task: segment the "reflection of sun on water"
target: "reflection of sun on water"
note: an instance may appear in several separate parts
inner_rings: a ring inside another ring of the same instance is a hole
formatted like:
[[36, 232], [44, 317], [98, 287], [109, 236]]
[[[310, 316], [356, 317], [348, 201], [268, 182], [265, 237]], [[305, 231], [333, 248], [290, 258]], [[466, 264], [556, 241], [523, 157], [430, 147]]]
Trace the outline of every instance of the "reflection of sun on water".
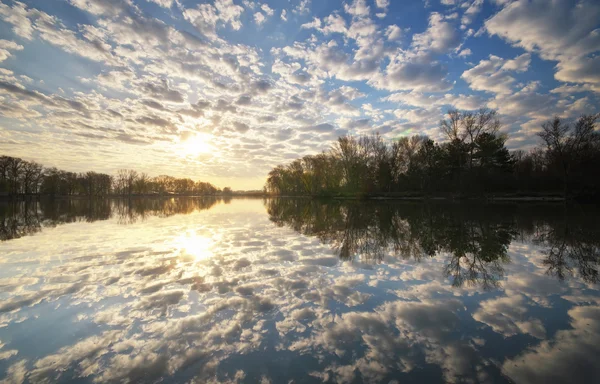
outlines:
[[192, 232], [186, 234], [179, 237], [176, 241], [176, 243], [180, 251], [182, 251], [189, 255], [193, 256], [196, 261], [202, 260], [208, 258], [213, 254], [211, 249], [214, 243], [212, 239]]

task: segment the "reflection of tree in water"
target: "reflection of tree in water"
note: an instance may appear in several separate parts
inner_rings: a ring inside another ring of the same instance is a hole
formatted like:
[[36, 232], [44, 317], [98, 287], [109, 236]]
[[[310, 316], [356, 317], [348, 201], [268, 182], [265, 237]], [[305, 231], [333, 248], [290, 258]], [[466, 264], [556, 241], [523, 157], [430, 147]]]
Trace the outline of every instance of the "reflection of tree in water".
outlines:
[[589, 283], [596, 283], [600, 282], [598, 271], [598, 264], [600, 260], [600, 231], [598, 227], [597, 215], [583, 214], [579, 212], [570, 212], [565, 210], [561, 220], [554, 219], [552, 223], [548, 223], [543, 230], [534, 236], [534, 241], [547, 247], [543, 252], [547, 256], [543, 264], [548, 267], [547, 274], [555, 276], [562, 281], [568, 276], [573, 276], [576, 271], [583, 280]]
[[4, 241], [19, 238], [25, 236], [32, 235], [42, 230], [40, 219], [40, 215], [36, 205], [23, 202], [7, 202], [5, 203], [0, 203], [0, 241]]
[[[311, 200], [287, 199], [273, 199], [266, 202], [271, 220], [281, 226], [286, 225], [303, 234], [317, 237], [323, 242], [331, 245], [344, 260], [357, 258], [367, 262], [378, 262], [389, 254], [407, 259], [412, 258], [419, 260], [426, 256], [447, 255], [448, 260], [444, 271], [455, 287], [473, 283], [488, 288], [497, 287], [504, 275], [504, 264], [509, 263], [508, 248], [513, 240], [535, 241], [543, 247], [548, 247], [546, 263], [548, 272], [561, 278], [575, 266], [586, 281], [598, 281], [597, 269], [600, 258], [598, 250], [598, 236], [590, 236], [599, 225], [572, 213], [573, 218], [553, 217], [556, 206], [529, 206], [507, 205], [416, 204], [392, 202], [322, 202]], [[568, 228], [562, 228], [566, 223], [572, 223]], [[596, 216], [588, 214], [587, 218]]]
[[189, 214], [195, 211], [209, 209], [221, 200], [214, 198], [184, 198], [156, 199], [140, 198], [138, 199], [43, 199], [39, 201], [21, 201], [0, 203], [0, 241], [10, 240], [37, 233], [45, 227], [54, 227], [61, 224], [77, 222], [91, 222], [109, 219], [115, 215], [119, 224], [131, 224], [151, 216], [167, 217], [178, 214]]
[[112, 201], [112, 212], [117, 217], [119, 224], [131, 224], [136, 222], [145, 220], [149, 216], [167, 217], [179, 214], [189, 214], [198, 210], [205, 210], [209, 209], [221, 200], [216, 198], [185, 198], [153, 199], [142, 198], [132, 199], [117, 199]]

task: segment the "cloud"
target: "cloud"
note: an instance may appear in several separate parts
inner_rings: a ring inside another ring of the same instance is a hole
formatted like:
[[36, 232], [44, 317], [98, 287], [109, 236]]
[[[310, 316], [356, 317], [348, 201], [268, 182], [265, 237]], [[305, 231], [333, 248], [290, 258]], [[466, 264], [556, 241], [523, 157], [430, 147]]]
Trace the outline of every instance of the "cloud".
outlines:
[[529, 54], [523, 54], [511, 60], [506, 60], [496, 56], [491, 55], [487, 60], [482, 60], [474, 67], [464, 72], [461, 76], [469, 85], [471, 89], [500, 94], [509, 94], [513, 91], [512, 87], [517, 80], [510, 74], [511, 71], [520, 72], [527, 71], [531, 60]]
[[33, 37], [33, 27], [29, 17], [33, 16], [35, 12], [27, 9], [26, 5], [20, 2], [15, 2], [11, 8], [5, 4], [0, 4], [0, 15], [3, 19], [5, 21], [13, 26], [13, 32], [17, 35], [30, 41]]
[[448, 73], [446, 67], [438, 62], [432, 61], [427, 57], [420, 56], [405, 60], [399, 59], [391, 62], [385, 70], [384, 74], [373, 78], [370, 83], [377, 88], [391, 91], [406, 90], [410, 90], [432, 92], [440, 92], [449, 90], [453, 87], [446, 78]]
[[214, 5], [206, 4], [199, 4], [196, 8], [186, 9], [183, 13], [184, 17], [200, 32], [206, 36], [213, 39], [216, 38], [216, 30], [219, 24], [228, 25], [234, 30], [238, 30], [243, 26], [240, 19], [244, 10], [243, 7], [234, 4], [232, 0], [216, 0]]
[[23, 50], [24, 47], [11, 41], [0, 39], [0, 62], [5, 61], [8, 57], [12, 56], [11, 55], [10, 51], [18, 51]]
[[466, 49], [462, 49], [458, 54], [459, 57], [467, 57], [471, 55], [472, 53], [471, 49], [467, 48]]
[[184, 102], [184, 96], [178, 91], [174, 89], [171, 89], [166, 79], [162, 79], [161, 81], [154, 83], [149, 82], [144, 84], [143, 88], [147, 93], [148, 96], [156, 99], [159, 101], [168, 101], [176, 103], [180, 103]]
[[174, 2], [174, 0], [148, 0], [155, 3], [162, 7], [167, 8], [171, 8]]
[[387, 10], [387, 8], [390, 4], [390, 0], [376, 0], [376, 5], [377, 7], [382, 9]]
[[266, 18], [263, 13], [259, 12], [256, 12], [254, 15], [254, 19], [257, 25], [262, 25], [266, 20]]
[[396, 25], [391, 25], [387, 27], [385, 34], [388, 39], [388, 40], [393, 41], [400, 39], [402, 36], [402, 30]]
[[462, 17], [461, 22], [463, 27], [467, 25], [472, 23], [474, 19], [481, 10], [483, 4], [483, 0], [472, 0], [474, 1], [464, 3], [467, 8]]
[[370, 7], [366, 5], [366, 0], [353, 0], [352, 3], [344, 4], [344, 9], [346, 12], [354, 17], [360, 17], [369, 16], [370, 11]]
[[269, 17], [274, 15], [274, 10], [267, 5], [268, 4], [263, 4], [262, 3], [261, 8], [266, 15], [269, 16]]
[[307, 14], [310, 12], [311, 0], [300, 0], [297, 6], [293, 8], [292, 12], [298, 14], [302, 15]]
[[430, 16], [428, 29], [423, 33], [413, 35], [413, 40], [412, 45], [419, 51], [432, 51], [438, 53], [444, 53], [458, 46], [460, 42], [460, 37], [455, 28], [449, 22], [445, 21], [443, 15], [434, 12]]
[[539, 54], [543, 59], [558, 61], [556, 79], [562, 81], [571, 81], [579, 83], [598, 83], [600, 78], [592, 73], [595, 68], [597, 60], [587, 58], [586, 55], [598, 51], [600, 46], [600, 36], [597, 32], [597, 21], [600, 17], [600, 5], [589, 1], [584, 1], [575, 3], [564, 0], [558, 0], [550, 2], [535, 0], [507, 2], [499, 12], [485, 22], [485, 28], [490, 35], [497, 35], [512, 44], [533, 53]]

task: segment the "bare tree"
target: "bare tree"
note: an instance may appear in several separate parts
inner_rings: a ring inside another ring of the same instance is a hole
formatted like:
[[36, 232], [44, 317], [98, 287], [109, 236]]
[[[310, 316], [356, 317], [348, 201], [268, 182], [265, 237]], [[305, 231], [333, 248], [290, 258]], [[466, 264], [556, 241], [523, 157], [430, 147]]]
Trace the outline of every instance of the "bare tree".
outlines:
[[464, 137], [463, 138], [460, 129], [460, 123], [462, 115], [460, 111], [456, 110], [450, 110], [447, 112], [448, 118], [440, 121], [440, 128], [446, 135], [450, 141], [457, 140], [457, 139], [462, 141]]

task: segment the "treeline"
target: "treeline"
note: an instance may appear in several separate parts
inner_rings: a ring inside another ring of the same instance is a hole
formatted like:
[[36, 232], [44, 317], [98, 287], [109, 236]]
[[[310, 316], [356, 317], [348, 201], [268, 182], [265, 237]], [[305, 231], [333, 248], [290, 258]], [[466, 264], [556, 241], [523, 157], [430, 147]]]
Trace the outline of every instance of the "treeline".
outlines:
[[499, 133], [500, 124], [496, 111], [481, 108], [478, 112], [449, 111], [447, 118], [441, 121], [440, 127], [449, 140], [443, 143], [437, 143], [425, 136], [404, 137], [389, 144], [378, 135], [357, 137], [349, 136], [340, 137], [331, 149], [320, 154], [295, 160], [287, 165], [279, 165], [270, 172], [265, 187], [266, 192], [275, 195], [349, 196], [405, 195], [433, 195], [474, 196], [495, 193], [545, 194], [598, 198], [600, 194], [600, 178], [596, 177], [600, 165], [600, 133], [594, 129], [600, 115], [584, 115], [573, 124], [568, 124], [556, 117], [542, 126], [540, 146], [530, 152], [520, 151], [509, 152], [505, 145], [508, 136]]
[[207, 182], [195, 181], [189, 178], [177, 178], [165, 175], [154, 177], [132, 170], [119, 170], [115, 176], [95, 172], [77, 173], [60, 170], [56, 168], [46, 168], [35, 162], [30, 162], [16, 157], [0, 156], [0, 196], [5, 195], [11, 196], [28, 195], [75, 196], [100, 196], [119, 195], [124, 196], [145, 195], [229, 195], [233, 192], [228, 186], [222, 190]]

